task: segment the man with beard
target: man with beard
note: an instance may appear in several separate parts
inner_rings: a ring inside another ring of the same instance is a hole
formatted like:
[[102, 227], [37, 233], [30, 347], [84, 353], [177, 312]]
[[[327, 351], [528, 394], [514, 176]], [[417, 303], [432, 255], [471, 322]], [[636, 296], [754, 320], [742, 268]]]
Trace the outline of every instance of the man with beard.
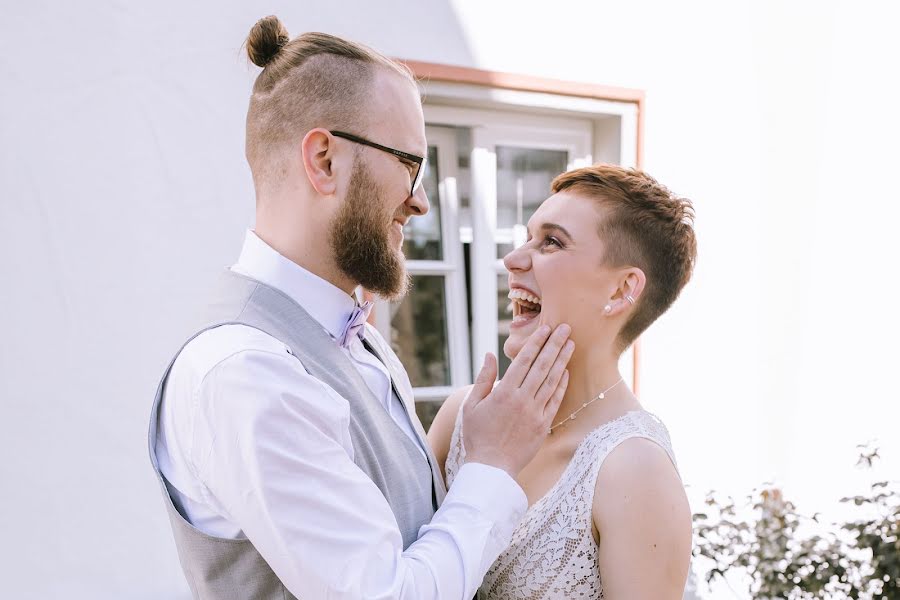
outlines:
[[305, 34], [291, 41], [277, 17], [268, 17], [255, 24], [246, 43], [251, 61], [264, 68], [256, 80], [247, 117], [246, 151], [256, 190], [256, 226], [248, 232], [237, 264], [225, 272], [206, 321], [174, 357], [159, 386], [150, 424], [150, 455], [162, 489], [182, 567], [195, 598], [235, 599], [334, 598], [470, 599], [490, 565], [510, 541], [511, 532], [527, 508], [527, 499], [514, 478], [541, 445], [566, 388], [565, 366], [573, 350], [566, 325], [537, 332], [495, 388], [496, 359], [489, 355], [463, 411], [468, 459], [448, 492], [414, 410], [410, 381], [387, 342], [365, 321], [372, 304], [359, 305], [353, 293], [361, 286], [391, 300], [401, 298], [409, 285], [401, 249], [403, 224], [430, 208], [420, 184], [427, 150], [421, 105], [414, 79], [402, 66], [363, 46], [324, 34]]

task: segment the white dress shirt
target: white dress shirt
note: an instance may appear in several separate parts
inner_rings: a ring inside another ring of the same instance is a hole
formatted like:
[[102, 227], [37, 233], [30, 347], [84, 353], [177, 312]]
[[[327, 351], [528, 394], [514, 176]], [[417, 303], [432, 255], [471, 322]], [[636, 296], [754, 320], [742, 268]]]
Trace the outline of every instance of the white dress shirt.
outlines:
[[[527, 499], [518, 485], [505, 471], [474, 462], [464, 465], [432, 521], [421, 528], [418, 540], [403, 552], [401, 535], [391, 509], [378, 488], [353, 462], [354, 451], [349, 433], [349, 403], [333, 389], [307, 373], [285, 344], [257, 329], [241, 325], [226, 325], [201, 333], [182, 350], [170, 372], [161, 406], [156, 455], [175, 505], [193, 526], [207, 534], [228, 538], [249, 538], [288, 589], [299, 598], [336, 598], [471, 599], [489, 567], [510, 542], [510, 536], [527, 508]], [[231, 269], [281, 290], [299, 304], [333, 336], [338, 338], [357, 300], [277, 253], [252, 232], [248, 232], [239, 261]], [[369, 387], [401, 429], [422, 449], [409, 420], [416, 414], [407, 412], [392, 390], [389, 373], [356, 337], [345, 351]]]

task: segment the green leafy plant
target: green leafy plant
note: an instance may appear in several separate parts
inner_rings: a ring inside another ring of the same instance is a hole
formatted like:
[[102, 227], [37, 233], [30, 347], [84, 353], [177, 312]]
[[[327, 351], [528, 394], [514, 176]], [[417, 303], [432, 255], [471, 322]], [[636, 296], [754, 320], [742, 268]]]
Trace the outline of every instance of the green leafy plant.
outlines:
[[[867, 494], [843, 498], [841, 502], [852, 503], [859, 508], [868, 516], [843, 525], [844, 529], [852, 534], [857, 548], [868, 551], [868, 579], [872, 592], [872, 598], [881, 599], [900, 599], [900, 493], [895, 482], [879, 481], [872, 484]], [[857, 464], [864, 467], [870, 468], [878, 457], [878, 450], [865, 447]]]
[[[867, 494], [844, 498], [841, 502], [854, 504], [862, 516], [848, 523], [824, 525], [816, 515], [805, 517], [777, 488], [767, 486], [755, 491], [741, 508], [730, 498], [723, 499], [711, 492], [707, 497], [705, 511], [694, 514], [695, 547], [694, 555], [700, 565], [704, 562], [709, 566], [706, 576], [707, 583], [722, 579], [728, 585], [727, 575], [732, 574], [749, 581], [749, 597], [755, 600], [782, 598], [791, 600], [859, 598], [869, 600], [900, 600], [900, 492], [889, 481], [874, 482]], [[864, 447], [858, 464], [869, 468], [878, 457], [878, 451]]]

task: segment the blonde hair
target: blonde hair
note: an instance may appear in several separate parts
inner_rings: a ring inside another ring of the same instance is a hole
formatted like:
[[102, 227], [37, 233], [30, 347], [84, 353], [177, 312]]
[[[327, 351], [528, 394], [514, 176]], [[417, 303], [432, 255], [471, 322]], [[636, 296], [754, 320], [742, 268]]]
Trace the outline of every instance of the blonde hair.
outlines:
[[368, 95], [378, 68], [407, 79], [415, 87], [415, 80], [407, 67], [361, 44], [323, 33], [305, 33], [291, 40], [285, 27], [276, 16], [268, 16], [258, 21], [251, 30], [246, 41], [247, 55], [252, 62], [263, 69], [255, 81], [248, 111], [246, 129], [246, 156], [258, 185], [260, 178], [275, 175], [281, 170], [285, 150], [312, 128], [319, 127], [363, 133], [369, 124]]

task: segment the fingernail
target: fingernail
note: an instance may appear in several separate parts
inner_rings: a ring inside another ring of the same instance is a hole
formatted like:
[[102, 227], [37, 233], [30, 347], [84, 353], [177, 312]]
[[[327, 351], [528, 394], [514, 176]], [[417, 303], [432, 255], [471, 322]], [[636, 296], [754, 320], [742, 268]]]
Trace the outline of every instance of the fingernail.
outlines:
[[540, 333], [543, 335], [546, 335], [550, 333], [550, 327], [547, 325], [542, 325], [540, 329]]
[[559, 327], [560, 330], [563, 334], [568, 336], [571, 332], [571, 327], [567, 324], [563, 323]]

